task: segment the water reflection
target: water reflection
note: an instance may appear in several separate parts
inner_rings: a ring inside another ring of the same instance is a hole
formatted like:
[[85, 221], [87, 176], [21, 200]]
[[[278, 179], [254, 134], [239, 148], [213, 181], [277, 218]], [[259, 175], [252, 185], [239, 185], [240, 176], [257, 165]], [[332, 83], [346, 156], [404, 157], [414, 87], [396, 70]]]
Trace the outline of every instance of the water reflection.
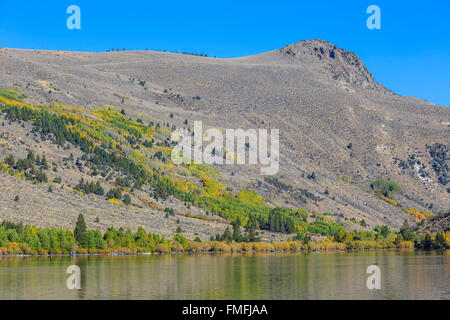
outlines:
[[[448, 249], [446, 252], [374, 251], [351, 253], [274, 254], [234, 255], [203, 255], [100, 257], [8, 258], [0, 259], [0, 299], [446, 299], [450, 299], [449, 280], [449, 269], [450, 257]], [[366, 286], [367, 275], [366, 268], [373, 263], [381, 267], [381, 290], [368, 290]], [[81, 290], [70, 290], [66, 288], [67, 266], [77, 264], [81, 270]]]

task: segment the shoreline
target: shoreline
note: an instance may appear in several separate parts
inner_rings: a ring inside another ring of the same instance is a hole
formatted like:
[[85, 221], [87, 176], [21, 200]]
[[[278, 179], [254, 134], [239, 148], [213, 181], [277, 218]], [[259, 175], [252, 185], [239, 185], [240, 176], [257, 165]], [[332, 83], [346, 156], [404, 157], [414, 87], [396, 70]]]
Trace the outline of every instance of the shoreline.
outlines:
[[440, 251], [444, 251], [449, 249], [438, 249], [428, 250], [413, 248], [363, 248], [365, 249], [323, 250], [302, 250], [298, 251], [290, 250], [284, 251], [280, 250], [270, 251], [259, 251], [255, 250], [251, 251], [206, 251], [188, 252], [184, 251], [164, 253], [156, 252], [144, 252], [122, 253], [113, 252], [111, 253], [88, 253], [60, 254], [33, 255], [29, 254], [5, 255], [0, 255], [0, 259], [13, 258], [44, 258], [67, 257], [75, 258], [80, 257], [113, 257], [136, 256], [177, 256], [188, 255], [192, 256], [197, 255], [217, 255], [232, 254], [240, 255], [263, 254], [271, 255], [282, 254], [291, 254], [295, 253], [299, 254], [316, 253], [347, 253], [354, 252], [377, 251], [417, 251], [421, 252]]

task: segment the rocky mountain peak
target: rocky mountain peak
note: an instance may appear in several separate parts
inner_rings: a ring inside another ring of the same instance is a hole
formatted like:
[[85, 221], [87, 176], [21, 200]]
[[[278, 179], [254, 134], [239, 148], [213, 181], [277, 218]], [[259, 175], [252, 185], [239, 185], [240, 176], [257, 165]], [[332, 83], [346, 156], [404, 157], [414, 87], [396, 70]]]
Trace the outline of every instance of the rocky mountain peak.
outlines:
[[338, 47], [331, 43], [320, 39], [313, 40], [305, 40], [284, 47], [279, 50], [283, 55], [288, 56], [309, 65], [316, 65], [322, 67], [334, 80], [346, 82], [354, 86], [364, 88], [380, 89], [384, 87], [378, 83], [367, 68], [362, 62], [360, 58], [354, 53]]

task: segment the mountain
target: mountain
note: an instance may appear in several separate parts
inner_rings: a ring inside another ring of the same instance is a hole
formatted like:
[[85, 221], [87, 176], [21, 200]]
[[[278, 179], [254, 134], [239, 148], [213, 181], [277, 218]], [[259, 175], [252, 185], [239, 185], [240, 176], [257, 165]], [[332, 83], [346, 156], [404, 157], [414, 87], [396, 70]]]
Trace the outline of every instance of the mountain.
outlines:
[[[450, 209], [450, 187], [448, 173], [450, 130], [450, 109], [411, 97], [397, 95], [377, 82], [358, 56], [323, 40], [306, 40], [280, 49], [252, 56], [232, 59], [221, 59], [173, 53], [150, 51], [131, 51], [96, 53], [8, 49], [0, 49], [0, 87], [18, 89], [12, 100], [36, 106], [48, 106], [49, 111], [75, 115], [81, 119], [101, 120], [102, 132], [122, 146], [124, 155], [140, 161], [177, 181], [187, 181], [213, 197], [226, 194], [245, 203], [238, 205], [243, 218], [247, 216], [246, 203], [264, 202], [267, 207], [303, 208], [309, 213], [308, 221], [326, 213], [327, 219], [341, 223], [347, 230], [370, 228], [383, 224], [398, 229], [406, 218], [413, 224]], [[132, 194], [132, 202], [141, 208], [135, 210], [107, 202], [102, 197], [76, 195], [72, 190], [81, 178], [95, 182], [92, 165], [84, 160], [81, 149], [58, 148], [48, 137], [30, 135], [32, 124], [11, 122], [5, 120], [0, 132], [9, 136], [1, 139], [0, 160], [12, 153], [18, 158], [27, 156], [28, 148], [39, 154], [45, 153], [49, 163], [54, 162], [64, 181], [64, 187], [48, 194], [46, 185], [32, 183], [3, 174], [1, 190], [2, 216], [12, 220], [19, 218], [29, 223], [67, 226], [80, 211], [89, 215], [91, 220], [100, 215], [100, 225], [92, 222], [92, 227], [105, 228], [112, 224], [134, 227], [141, 225], [173, 234], [177, 224], [174, 218], [165, 219], [161, 211], [172, 206], [180, 213], [206, 215], [208, 206], [197, 200], [186, 206], [179, 198], [158, 199], [151, 207], [139, 199], [153, 192], [155, 181], [139, 196]], [[231, 128], [260, 128], [280, 130], [280, 170], [276, 176], [261, 177], [258, 166], [216, 165], [197, 174], [190, 172], [181, 173], [165, 154], [165, 163], [154, 157], [157, 151], [168, 151], [172, 146], [166, 143], [172, 128], [191, 127], [195, 120], [202, 120], [204, 127]], [[152, 132], [146, 137], [160, 144], [160, 149], [149, 148], [136, 159], [135, 145], [112, 119], [119, 116], [121, 109], [126, 116], [121, 120], [148, 124]], [[206, 238], [226, 228], [227, 222], [215, 222], [179, 215], [191, 236], [198, 234]], [[224, 211], [222, 202], [213, 218], [233, 220]], [[26, 205], [14, 201], [14, 195], [25, 189]], [[99, 182], [107, 189], [118, 185], [113, 180]], [[245, 190], [258, 192], [247, 199]], [[113, 170], [113, 179], [124, 174]], [[267, 234], [267, 238], [281, 235]]]

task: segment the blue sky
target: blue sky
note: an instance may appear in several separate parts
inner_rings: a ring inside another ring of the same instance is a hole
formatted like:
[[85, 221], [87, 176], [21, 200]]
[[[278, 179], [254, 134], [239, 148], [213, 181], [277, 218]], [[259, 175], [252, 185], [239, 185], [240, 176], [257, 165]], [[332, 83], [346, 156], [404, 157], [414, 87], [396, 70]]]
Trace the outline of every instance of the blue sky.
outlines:
[[[0, 0], [0, 47], [93, 51], [104, 51], [109, 48], [144, 49], [203, 52], [210, 56], [225, 57], [245, 56], [279, 48], [304, 39], [322, 38], [359, 55], [377, 80], [389, 88], [400, 94], [415, 96], [437, 104], [450, 106], [450, 0], [419, 1], [411, 0], [382, 1], [374, 0], [321, 1], [316, 3], [312, 1], [163, 1], [138, 1], [134, 0], [122, 1], [86, 0], [22, 1]], [[68, 30], [66, 26], [66, 8], [74, 3], [81, 8], [81, 30]], [[366, 10], [371, 3], [381, 7], [381, 30], [369, 30], [366, 26], [367, 15]]]

